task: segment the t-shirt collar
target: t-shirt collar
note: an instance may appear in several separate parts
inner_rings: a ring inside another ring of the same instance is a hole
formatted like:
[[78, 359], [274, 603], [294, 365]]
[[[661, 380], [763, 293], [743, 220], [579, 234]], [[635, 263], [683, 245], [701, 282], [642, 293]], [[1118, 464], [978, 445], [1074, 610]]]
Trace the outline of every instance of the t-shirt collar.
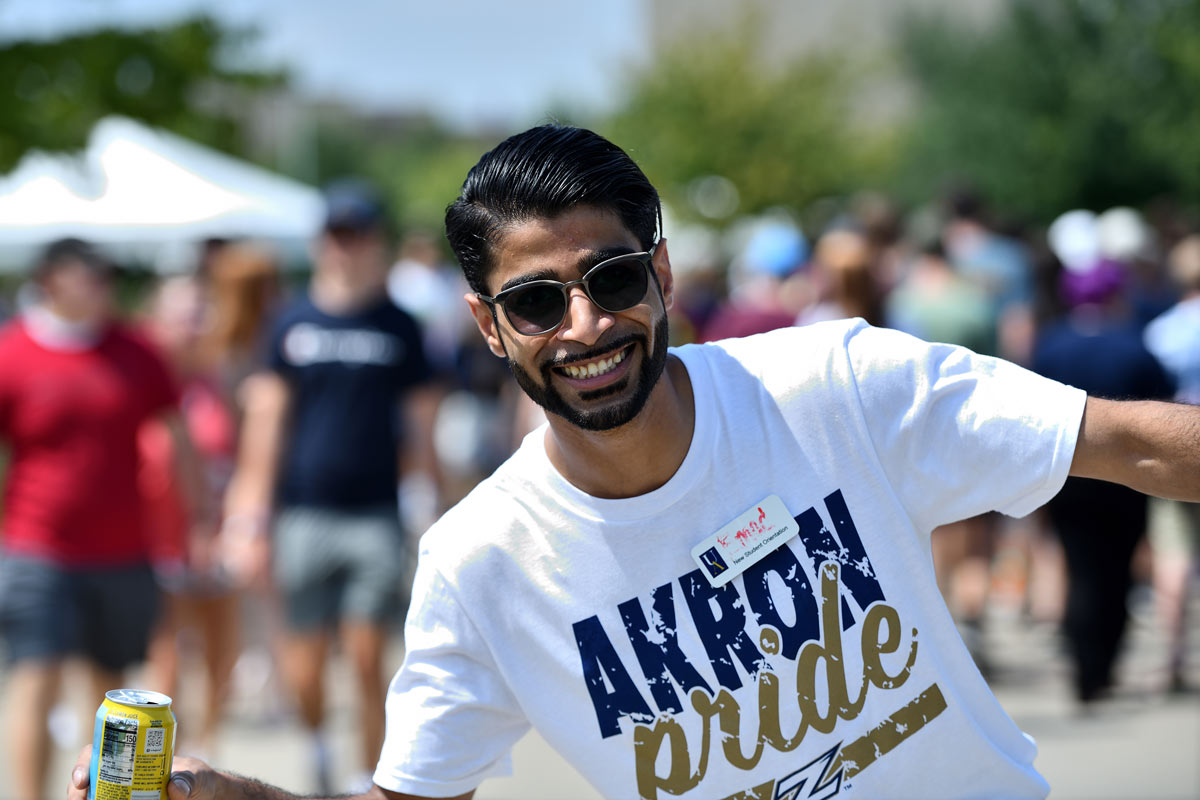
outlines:
[[22, 316], [23, 326], [28, 336], [37, 344], [48, 350], [60, 352], [81, 352], [94, 348], [102, 339], [107, 329], [107, 324], [97, 324], [74, 322], [61, 317], [42, 304], [34, 304], [25, 309]]
[[549, 490], [566, 509], [587, 518], [608, 522], [629, 522], [658, 515], [665, 509], [684, 499], [703, 474], [708, 464], [715, 430], [715, 413], [707, 364], [694, 348], [671, 349], [683, 362], [691, 380], [695, 405], [695, 420], [691, 443], [683, 461], [672, 477], [662, 486], [648, 493], [629, 498], [613, 499], [595, 497], [574, 486], [560, 474], [550, 461], [545, 449], [546, 424], [527, 435], [521, 447], [527, 464], [519, 469], [533, 483], [542, 483], [543, 491]]

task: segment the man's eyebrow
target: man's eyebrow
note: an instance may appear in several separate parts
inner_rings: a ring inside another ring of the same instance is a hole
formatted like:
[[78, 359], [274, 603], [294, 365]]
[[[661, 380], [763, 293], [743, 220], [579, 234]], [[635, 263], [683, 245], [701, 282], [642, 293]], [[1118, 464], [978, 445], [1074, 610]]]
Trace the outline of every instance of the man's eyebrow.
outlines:
[[558, 280], [558, 275], [554, 272], [548, 269], [542, 269], [514, 277], [504, 283], [497, 294], [519, 285], [536, 281], [545, 280]]
[[[589, 252], [579, 259], [577, 266], [579, 277], [584, 274], [593, 267], [606, 260], [619, 256], [639, 252], [628, 246], [611, 246]], [[514, 277], [507, 281], [501, 286], [500, 291], [504, 291], [519, 285], [535, 281], [544, 280], [559, 281], [560, 276], [551, 269], [540, 269]]]

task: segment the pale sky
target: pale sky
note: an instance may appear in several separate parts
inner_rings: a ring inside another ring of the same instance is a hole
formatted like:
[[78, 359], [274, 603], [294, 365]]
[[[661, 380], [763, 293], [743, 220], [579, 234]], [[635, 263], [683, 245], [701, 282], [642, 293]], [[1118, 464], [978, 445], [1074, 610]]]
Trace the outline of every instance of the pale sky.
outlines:
[[447, 122], [462, 126], [491, 123], [513, 126], [538, 122], [554, 108], [603, 108], [612, 103], [629, 65], [644, 60], [650, 42], [644, 0], [608, 0], [586, 3], [561, 0], [206, 0], [0, 0], [0, 39], [43, 37], [109, 24], [139, 26], [178, 19], [193, 11], [205, 11], [227, 21], [256, 25], [262, 32], [259, 43], [264, 61], [287, 65], [298, 88], [309, 94], [337, 97], [373, 109], [428, 109]]

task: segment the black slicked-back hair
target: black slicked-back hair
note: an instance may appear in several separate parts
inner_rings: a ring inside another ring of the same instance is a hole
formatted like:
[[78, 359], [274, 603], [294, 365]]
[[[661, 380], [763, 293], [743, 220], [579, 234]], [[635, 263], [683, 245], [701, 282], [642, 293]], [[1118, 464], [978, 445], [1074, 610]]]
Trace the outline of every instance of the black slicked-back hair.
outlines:
[[445, 221], [447, 238], [472, 290], [489, 295], [485, 282], [492, 265], [492, 250], [506, 227], [531, 219], [556, 217], [582, 204], [614, 212], [645, 249], [649, 250], [661, 228], [661, 206], [658, 193], [641, 170], [623, 150], [594, 132], [579, 128], [552, 124], [536, 127], [506, 139], [484, 155], [468, 174], [458, 198], [447, 209]]

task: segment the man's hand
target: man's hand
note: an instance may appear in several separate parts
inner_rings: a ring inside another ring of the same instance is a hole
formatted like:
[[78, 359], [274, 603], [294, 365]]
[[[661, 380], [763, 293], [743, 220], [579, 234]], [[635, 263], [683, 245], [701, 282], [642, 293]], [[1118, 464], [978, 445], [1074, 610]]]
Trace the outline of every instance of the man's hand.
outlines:
[[[221, 776], [202, 761], [188, 757], [176, 757], [172, 764], [172, 774], [167, 788], [170, 800], [217, 800], [221, 797], [228, 797], [225, 793], [218, 793], [218, 784], [221, 780]], [[89, 771], [92, 748], [90, 744], [83, 748], [72, 772], [67, 795], [68, 800], [86, 800], [89, 782]]]
[[[175, 757], [172, 764], [172, 773], [167, 787], [169, 800], [300, 800], [297, 796], [253, 780], [231, 776], [216, 771], [200, 760], [188, 757]], [[89, 770], [92, 748], [89, 743], [81, 752], [72, 773], [66, 800], [86, 800], [89, 780]], [[430, 800], [434, 799], [392, 792], [374, 785], [367, 793], [347, 800]], [[448, 800], [472, 800], [474, 790]]]

